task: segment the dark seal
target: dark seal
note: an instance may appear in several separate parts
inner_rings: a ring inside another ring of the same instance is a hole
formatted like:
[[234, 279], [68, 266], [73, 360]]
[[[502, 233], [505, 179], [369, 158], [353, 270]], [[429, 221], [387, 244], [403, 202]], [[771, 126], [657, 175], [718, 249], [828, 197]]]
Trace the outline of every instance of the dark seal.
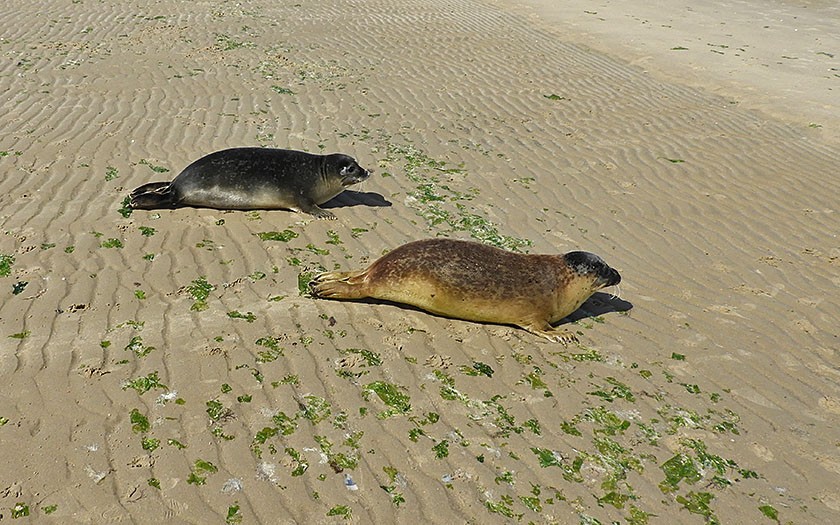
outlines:
[[335, 215], [318, 207], [341, 193], [346, 187], [367, 179], [370, 174], [351, 157], [343, 154], [318, 155], [293, 150], [262, 148], [233, 148], [212, 153], [197, 160], [187, 167], [171, 182], [154, 182], [139, 187], [130, 194], [130, 207], [136, 209], [176, 208], [184, 206], [203, 207], [229, 210], [286, 209], [310, 214], [322, 219], [335, 219]]
[[361, 271], [323, 273], [315, 277], [309, 287], [316, 297], [335, 299], [356, 299], [371, 298], [408, 304], [436, 314], [473, 321], [515, 325], [553, 341], [565, 344], [578, 340], [570, 331], [555, 329], [552, 325], [575, 311], [598, 290], [621, 282], [620, 274], [597, 255], [587, 252], [575, 251], [560, 255], [518, 254], [476, 242], [445, 239], [427, 239], [404, 244], [383, 256]]

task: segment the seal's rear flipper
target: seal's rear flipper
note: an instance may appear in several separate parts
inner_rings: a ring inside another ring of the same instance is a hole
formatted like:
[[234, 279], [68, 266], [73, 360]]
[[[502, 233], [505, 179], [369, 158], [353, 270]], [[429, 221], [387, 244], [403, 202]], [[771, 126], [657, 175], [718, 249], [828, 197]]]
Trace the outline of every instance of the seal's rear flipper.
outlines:
[[129, 206], [134, 209], [143, 209], [170, 208], [175, 206], [174, 196], [171, 190], [170, 182], [155, 182], [142, 185], [131, 192]]
[[356, 271], [349, 272], [334, 272], [322, 273], [315, 276], [309, 285], [311, 291], [313, 295], [320, 298], [343, 299], [359, 299], [369, 297], [363, 287], [365, 271], [360, 272]]

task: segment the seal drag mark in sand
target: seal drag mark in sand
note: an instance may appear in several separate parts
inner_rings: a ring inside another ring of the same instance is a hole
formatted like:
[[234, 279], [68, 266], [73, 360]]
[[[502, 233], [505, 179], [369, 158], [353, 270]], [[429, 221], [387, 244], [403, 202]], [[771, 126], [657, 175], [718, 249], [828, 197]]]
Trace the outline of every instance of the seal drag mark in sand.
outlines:
[[193, 162], [170, 182], [154, 182], [139, 187], [130, 194], [130, 207], [136, 209], [175, 208], [183, 206], [203, 207], [230, 210], [273, 209], [287, 209], [307, 213], [322, 219], [335, 219], [335, 215], [319, 206], [341, 193], [346, 187], [367, 179], [370, 174], [351, 157], [343, 154], [317, 155], [299, 151], [267, 148], [233, 148], [212, 153]]
[[578, 340], [570, 331], [554, 329], [552, 325], [578, 309], [589, 297], [602, 288], [618, 284], [621, 278], [618, 272], [594, 254], [576, 251], [561, 255], [529, 255], [510, 252], [476, 242], [445, 239], [428, 239], [405, 244], [383, 256], [361, 271], [323, 273], [315, 277], [310, 286], [314, 295], [321, 298], [342, 299], [373, 298], [412, 305], [436, 314], [473, 321], [515, 325], [553, 341], [565, 344]]

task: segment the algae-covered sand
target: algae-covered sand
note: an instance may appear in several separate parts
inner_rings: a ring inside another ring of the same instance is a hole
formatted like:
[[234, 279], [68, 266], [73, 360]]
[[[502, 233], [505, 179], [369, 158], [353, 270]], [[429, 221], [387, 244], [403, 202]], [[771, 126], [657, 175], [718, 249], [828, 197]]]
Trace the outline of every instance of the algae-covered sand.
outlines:
[[[826, 123], [765, 110], [772, 98], [755, 101], [740, 87], [703, 86], [703, 70], [687, 79], [636, 60], [620, 41], [598, 38], [590, 18], [598, 11], [623, 31], [648, 26], [622, 12], [633, 4], [581, 6], [558, 21], [549, 7], [485, 0], [370, 2], [173, 2], [62, 0], [43, 6], [13, 0], [1, 14], [0, 210], [0, 518], [49, 523], [171, 522], [176, 523], [831, 523], [840, 514], [838, 305], [837, 144]], [[623, 275], [619, 297], [598, 293], [572, 319], [581, 344], [562, 347], [512, 327], [466, 323], [388, 304], [315, 300], [308, 295], [308, 280], [316, 271], [362, 268], [387, 250], [411, 240], [439, 235], [472, 239], [527, 253], [559, 253], [579, 249], [599, 254]], [[173, 177], [191, 161], [219, 148], [254, 145], [351, 154], [375, 174], [330, 204], [339, 221], [321, 221], [284, 211], [231, 212], [203, 209], [132, 211], [124, 207], [126, 194], [139, 184]], [[691, 18], [680, 29], [701, 37], [719, 29]]]

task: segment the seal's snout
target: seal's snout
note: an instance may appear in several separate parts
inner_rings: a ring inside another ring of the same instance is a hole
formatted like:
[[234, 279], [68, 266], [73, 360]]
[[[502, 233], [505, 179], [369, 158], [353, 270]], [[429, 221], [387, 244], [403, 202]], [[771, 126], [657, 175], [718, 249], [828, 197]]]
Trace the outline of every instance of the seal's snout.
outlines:
[[369, 178], [370, 174], [368, 171], [358, 166], [357, 171], [353, 172], [349, 172], [343, 177], [342, 182], [342, 186], [348, 186], [356, 184], [361, 182]]
[[367, 170], [361, 167], [359, 167], [360, 171], [360, 174], [358, 178], [357, 182], [361, 182], [368, 179], [372, 173], [370, 170]]
[[605, 283], [601, 286], [604, 287], [615, 286], [621, 282], [621, 277], [618, 271], [608, 266], [604, 269], [607, 270], [601, 274], [600, 279]]
[[594, 284], [595, 289], [599, 289], [617, 285], [621, 282], [621, 277], [618, 271], [612, 268], [605, 263], [604, 263], [594, 271], [595, 275]]
[[600, 288], [617, 285], [621, 282], [621, 277], [618, 271], [610, 267], [603, 259], [596, 255], [588, 252], [576, 251], [568, 253], [564, 256], [566, 263], [580, 275], [590, 275], [594, 277], [597, 288]]
[[359, 165], [352, 157], [346, 156], [342, 156], [345, 163], [340, 169], [341, 183], [344, 186], [349, 186], [363, 181], [370, 177], [370, 172]]

